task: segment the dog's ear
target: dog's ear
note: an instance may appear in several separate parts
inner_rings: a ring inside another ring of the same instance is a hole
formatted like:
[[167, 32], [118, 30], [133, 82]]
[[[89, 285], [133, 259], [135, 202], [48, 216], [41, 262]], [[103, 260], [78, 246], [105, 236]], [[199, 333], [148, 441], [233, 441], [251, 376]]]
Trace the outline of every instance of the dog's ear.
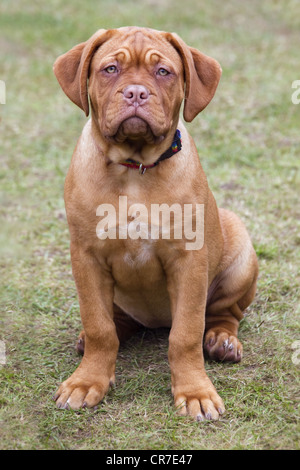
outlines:
[[88, 117], [89, 112], [89, 108], [87, 84], [90, 63], [93, 55], [98, 48], [113, 35], [113, 30], [98, 30], [88, 41], [78, 44], [66, 53], [58, 57], [54, 64], [53, 69], [57, 79], [61, 87], [65, 93], [70, 99], [73, 102], [83, 110]]
[[175, 33], [167, 33], [167, 39], [177, 51], [181, 57], [184, 66], [185, 82], [185, 99], [183, 115], [185, 120], [188, 122], [192, 121], [198, 113], [202, 111], [210, 102], [214, 95], [221, 76], [222, 70], [218, 62], [212, 58], [191, 47], [187, 46], [181, 38]]

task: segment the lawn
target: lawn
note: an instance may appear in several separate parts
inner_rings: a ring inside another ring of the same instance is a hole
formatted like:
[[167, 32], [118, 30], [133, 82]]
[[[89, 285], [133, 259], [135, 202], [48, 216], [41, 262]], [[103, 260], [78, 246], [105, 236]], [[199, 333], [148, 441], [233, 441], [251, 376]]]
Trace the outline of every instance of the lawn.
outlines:
[[[0, 235], [1, 303], [1, 319], [0, 346], [6, 350], [5, 364], [0, 365], [1, 412], [0, 443], [1, 449], [131, 449], [172, 450], [187, 449], [299, 449], [299, 377], [300, 363], [295, 342], [300, 340], [299, 317], [300, 212], [299, 207], [300, 167], [300, 105], [292, 102], [293, 82], [300, 79], [299, 53], [300, 5], [296, 0], [279, 1], [199, 0], [118, 0], [67, 0], [2, 0], [0, 7], [0, 79], [6, 83], [6, 104], [0, 104], [0, 127], [1, 231]], [[216, 58], [222, 66], [223, 75], [214, 100], [188, 127], [195, 140], [201, 160], [218, 205], [236, 211], [247, 225], [259, 258], [260, 273], [256, 298], [241, 325], [240, 338], [244, 347], [244, 358], [241, 364], [235, 365], [206, 362], [207, 371], [224, 401], [227, 411], [220, 421], [200, 423], [176, 415], [173, 406], [167, 357], [168, 333], [165, 329], [138, 334], [121, 348], [117, 359], [116, 384], [96, 411], [84, 410], [77, 412], [58, 410], [51, 398], [58, 384], [73, 372], [80, 360], [74, 349], [75, 340], [81, 328], [78, 304], [69, 255], [69, 237], [63, 202], [63, 184], [74, 146], [86, 119], [83, 113], [65, 97], [52, 72], [52, 65], [57, 56], [91, 36], [99, 28], [109, 28], [133, 24], [176, 32], [189, 44]]]

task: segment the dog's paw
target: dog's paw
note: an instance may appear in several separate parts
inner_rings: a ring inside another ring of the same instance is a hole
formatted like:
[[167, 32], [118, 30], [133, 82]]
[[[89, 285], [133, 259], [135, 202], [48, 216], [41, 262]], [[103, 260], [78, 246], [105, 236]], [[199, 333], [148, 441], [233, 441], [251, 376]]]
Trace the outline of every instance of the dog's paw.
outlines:
[[197, 388], [193, 391], [189, 390], [185, 387], [181, 391], [177, 390], [174, 394], [175, 407], [180, 415], [186, 416], [190, 416], [198, 422], [206, 420], [218, 420], [225, 411], [225, 408], [222, 400], [216, 391], [208, 377], [206, 383], [201, 382]]
[[242, 345], [235, 335], [231, 335], [223, 330], [211, 328], [206, 334], [204, 340], [204, 351], [207, 357], [213, 360], [225, 362], [225, 361], [230, 362], [236, 363], [241, 361], [242, 357], [243, 349]]
[[85, 379], [77, 376], [75, 371], [71, 377], [62, 383], [53, 397], [57, 407], [63, 409], [71, 409], [76, 410], [87, 407], [92, 408], [99, 404], [109, 389], [109, 386], [113, 384], [113, 380], [99, 380], [98, 378], [86, 377]]

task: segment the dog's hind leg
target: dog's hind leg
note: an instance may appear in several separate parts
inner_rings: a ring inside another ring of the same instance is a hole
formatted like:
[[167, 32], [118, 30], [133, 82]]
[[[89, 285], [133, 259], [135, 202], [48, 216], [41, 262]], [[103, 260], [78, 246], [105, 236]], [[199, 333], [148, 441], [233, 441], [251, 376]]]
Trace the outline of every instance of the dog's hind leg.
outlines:
[[[143, 326], [130, 317], [130, 316], [123, 312], [123, 310], [114, 304], [114, 315], [113, 319], [115, 323], [116, 327], [118, 338], [121, 343], [127, 340], [134, 334], [140, 330]], [[85, 334], [84, 330], [82, 330], [77, 340], [75, 348], [78, 353], [82, 355], [84, 354]]]
[[242, 345], [237, 338], [239, 323], [243, 316], [243, 311], [249, 306], [253, 299], [256, 291], [256, 284], [258, 273], [258, 265], [256, 255], [245, 227], [234, 213], [220, 208], [219, 212], [224, 242], [224, 248], [221, 266], [221, 270], [211, 284], [208, 293], [204, 342], [204, 349], [205, 355], [214, 360], [236, 362], [241, 361], [243, 349]]

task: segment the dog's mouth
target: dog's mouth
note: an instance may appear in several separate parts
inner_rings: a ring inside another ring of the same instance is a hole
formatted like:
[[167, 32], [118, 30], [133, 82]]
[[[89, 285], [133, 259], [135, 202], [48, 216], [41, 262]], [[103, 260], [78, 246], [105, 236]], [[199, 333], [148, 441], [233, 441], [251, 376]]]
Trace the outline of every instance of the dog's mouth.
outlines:
[[121, 122], [116, 133], [112, 138], [118, 143], [122, 143], [126, 141], [133, 142], [143, 142], [149, 144], [156, 143], [158, 138], [155, 136], [150, 126], [144, 119], [137, 116], [133, 116], [128, 118]]
[[135, 116], [124, 120], [121, 124], [119, 128], [119, 130], [123, 135], [129, 137], [127, 138], [137, 139], [142, 138], [147, 135], [151, 131], [150, 127], [146, 121], [139, 117]]

